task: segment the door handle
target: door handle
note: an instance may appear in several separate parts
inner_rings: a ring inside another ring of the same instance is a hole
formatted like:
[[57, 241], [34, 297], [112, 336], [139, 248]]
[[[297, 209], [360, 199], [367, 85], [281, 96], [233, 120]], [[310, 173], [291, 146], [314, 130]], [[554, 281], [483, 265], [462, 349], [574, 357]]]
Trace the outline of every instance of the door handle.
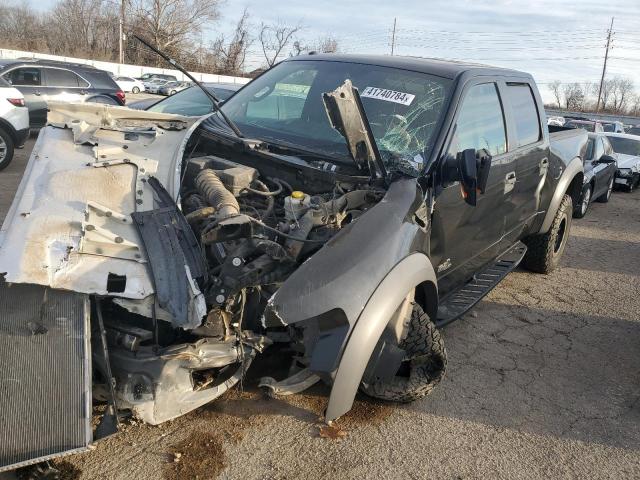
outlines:
[[511, 192], [514, 188], [517, 180], [515, 172], [508, 172], [505, 177], [504, 194]]

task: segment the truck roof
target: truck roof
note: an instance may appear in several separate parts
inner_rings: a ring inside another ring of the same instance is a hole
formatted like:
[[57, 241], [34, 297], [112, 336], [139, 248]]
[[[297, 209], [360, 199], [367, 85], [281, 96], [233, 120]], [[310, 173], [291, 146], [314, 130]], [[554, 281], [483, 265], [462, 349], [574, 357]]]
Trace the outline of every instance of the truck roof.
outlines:
[[510, 69], [460, 61], [409, 56], [352, 54], [316, 54], [312, 53], [307, 55], [301, 55], [287, 59], [286, 61], [303, 61], [307, 60], [345, 62], [373, 65], [409, 70], [438, 76], [451, 79], [468, 72], [474, 75], [526, 76], [532, 78], [528, 73]]

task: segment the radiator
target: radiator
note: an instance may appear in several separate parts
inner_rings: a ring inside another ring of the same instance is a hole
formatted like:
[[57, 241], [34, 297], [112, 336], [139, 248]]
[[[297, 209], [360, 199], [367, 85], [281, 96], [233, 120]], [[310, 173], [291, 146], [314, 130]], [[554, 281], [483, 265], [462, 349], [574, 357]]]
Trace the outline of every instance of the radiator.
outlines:
[[0, 280], [0, 472], [67, 454], [86, 450], [92, 440], [91, 421], [91, 370], [90, 351], [89, 300], [86, 295], [55, 290], [41, 286], [17, 284], [9, 285]]

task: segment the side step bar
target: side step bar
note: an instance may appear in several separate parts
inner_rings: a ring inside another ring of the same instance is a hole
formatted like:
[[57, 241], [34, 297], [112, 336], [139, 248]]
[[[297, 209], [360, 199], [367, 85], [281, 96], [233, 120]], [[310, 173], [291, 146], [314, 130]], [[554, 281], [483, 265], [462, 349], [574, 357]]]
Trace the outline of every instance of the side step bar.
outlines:
[[437, 318], [435, 323], [437, 327], [441, 327], [457, 319], [468, 311], [473, 307], [501, 281], [504, 277], [518, 266], [527, 251], [527, 247], [522, 242], [518, 242], [513, 247], [498, 258], [495, 263], [491, 264], [475, 276], [464, 286], [448, 295], [441, 302], [438, 309]]

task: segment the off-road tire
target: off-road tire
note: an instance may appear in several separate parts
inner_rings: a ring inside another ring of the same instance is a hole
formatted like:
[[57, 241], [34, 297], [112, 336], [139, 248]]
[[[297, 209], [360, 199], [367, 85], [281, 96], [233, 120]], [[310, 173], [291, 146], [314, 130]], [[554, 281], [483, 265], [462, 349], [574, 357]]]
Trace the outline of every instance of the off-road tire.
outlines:
[[[577, 218], [579, 219], [584, 217], [589, 209], [589, 205], [592, 199], [591, 198], [593, 193], [593, 189], [591, 184], [586, 184], [583, 188], [579, 203], [573, 207], [573, 218]], [[588, 196], [586, 207], [584, 205], [585, 197]], [[584, 206], [584, 210], [583, 211], [583, 206]]]
[[5, 155], [3, 159], [0, 159], [0, 170], [2, 170], [8, 166], [11, 162], [13, 158], [14, 154], [14, 147], [15, 147], [13, 139], [7, 131], [0, 127], [0, 135], [1, 139], [5, 146]]
[[598, 198], [596, 200], [597, 202], [602, 203], [608, 203], [610, 199], [613, 190], [614, 184], [614, 176], [612, 176], [609, 182], [606, 192]]
[[[439, 331], [419, 305], [414, 303], [409, 330], [406, 338], [401, 343], [399, 347], [405, 350], [404, 371], [407, 366], [409, 375], [398, 374], [387, 382], [378, 381], [367, 384], [362, 384], [361, 390], [369, 396], [384, 400], [405, 403], [411, 402], [428, 395], [444, 376], [447, 362], [447, 356], [443, 341]], [[403, 371], [402, 367], [399, 372]]]
[[564, 195], [548, 233], [530, 236], [523, 240], [528, 248], [522, 262], [523, 267], [534, 272], [546, 274], [550, 273], [557, 267], [565, 248], [569, 233], [571, 224], [573, 207], [570, 195]]
[[141, 93], [140, 92], [140, 88], [138, 87], [133, 87], [132, 89], [132, 93], [135, 94]]

